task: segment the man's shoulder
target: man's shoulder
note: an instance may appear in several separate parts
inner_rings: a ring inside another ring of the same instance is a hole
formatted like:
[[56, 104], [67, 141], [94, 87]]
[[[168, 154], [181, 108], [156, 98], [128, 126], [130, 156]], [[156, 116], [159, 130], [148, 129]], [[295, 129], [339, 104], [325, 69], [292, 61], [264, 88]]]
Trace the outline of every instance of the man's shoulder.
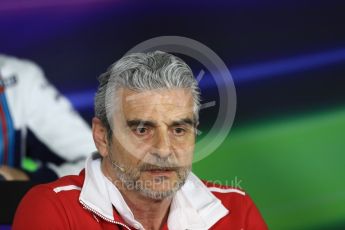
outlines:
[[231, 225], [234, 226], [238, 226], [238, 229], [268, 229], [259, 211], [250, 196], [241, 188], [232, 186], [228, 186], [210, 182], [202, 180], [203, 182], [208, 189], [214, 196], [218, 198], [223, 205], [229, 210], [230, 215], [218, 222], [212, 229], [222, 229]]
[[35, 229], [46, 229], [47, 226], [53, 224], [58, 229], [64, 229], [71, 224], [70, 220], [77, 220], [85, 217], [85, 213], [81, 211], [83, 206], [78, 202], [81, 189], [84, 179], [84, 175], [81, 173], [80, 175], [70, 176], [66, 176], [50, 183], [34, 186], [24, 197], [21, 201], [17, 209], [13, 223], [13, 229], [27, 229], [27, 226], [35, 226]]
[[37, 185], [32, 188], [29, 192], [30, 193], [44, 193], [48, 195], [51, 195], [66, 196], [73, 195], [71, 196], [79, 195], [84, 182], [85, 175], [84, 170], [78, 175], [73, 175], [65, 176], [60, 178], [55, 181], [49, 183]]
[[218, 183], [210, 182], [212, 181], [201, 180], [204, 184], [212, 194], [218, 198], [223, 204], [223, 205], [227, 206], [231, 204], [237, 203], [237, 204], [242, 206], [248, 199], [250, 199], [247, 193], [241, 188], [236, 187], [232, 186], [224, 185]]
[[246, 192], [241, 188], [232, 186], [224, 185], [205, 180], [202, 180], [202, 181], [211, 192], [215, 194], [222, 194], [233, 195], [241, 197], [242, 196], [246, 196]]

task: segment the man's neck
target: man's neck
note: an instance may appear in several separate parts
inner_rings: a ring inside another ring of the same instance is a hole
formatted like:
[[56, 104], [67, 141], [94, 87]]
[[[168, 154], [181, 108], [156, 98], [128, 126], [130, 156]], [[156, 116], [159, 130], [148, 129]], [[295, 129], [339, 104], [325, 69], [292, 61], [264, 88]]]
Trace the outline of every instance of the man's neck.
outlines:
[[[168, 197], [161, 200], [157, 200], [146, 197], [141, 194], [137, 191], [133, 190], [129, 190], [123, 185], [121, 181], [108, 171], [111, 168], [106, 167], [108, 166], [102, 162], [102, 171], [105, 176], [110, 179], [112, 183], [118, 188], [122, 195], [128, 206], [132, 212], [136, 220], [140, 222], [146, 230], [157, 230], [162, 228], [162, 227], [167, 221], [170, 205], [172, 201], [172, 197]], [[117, 187], [116, 185], [121, 185]]]
[[167, 221], [170, 205], [173, 197], [169, 197], [161, 200], [156, 200], [149, 198], [143, 196], [137, 192], [131, 191], [121, 191], [120, 189], [121, 194], [134, 215], [135, 219], [139, 221], [143, 225], [146, 230], [157, 230], [162, 228], [162, 227]]

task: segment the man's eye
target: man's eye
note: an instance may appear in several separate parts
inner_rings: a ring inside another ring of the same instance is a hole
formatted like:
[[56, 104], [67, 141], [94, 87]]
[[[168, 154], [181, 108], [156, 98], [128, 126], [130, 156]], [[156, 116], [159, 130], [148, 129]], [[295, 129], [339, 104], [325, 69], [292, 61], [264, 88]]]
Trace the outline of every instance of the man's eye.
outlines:
[[184, 128], [178, 127], [176, 128], [174, 128], [173, 131], [174, 135], [179, 136], [181, 136], [185, 134], [186, 130]]
[[145, 127], [138, 127], [134, 128], [135, 135], [136, 134], [140, 136], [143, 136], [148, 134], [149, 133], [149, 129]]

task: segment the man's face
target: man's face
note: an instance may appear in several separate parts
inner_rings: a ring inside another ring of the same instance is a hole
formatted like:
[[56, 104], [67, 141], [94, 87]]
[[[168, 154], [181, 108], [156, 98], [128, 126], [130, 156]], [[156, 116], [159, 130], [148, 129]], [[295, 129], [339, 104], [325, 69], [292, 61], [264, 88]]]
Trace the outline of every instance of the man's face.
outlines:
[[126, 170], [122, 171], [115, 167], [116, 176], [123, 182], [127, 189], [133, 189], [139, 192], [143, 195], [155, 199], [162, 199], [175, 193], [184, 183], [187, 176], [191, 169], [195, 140], [195, 123], [193, 111], [193, 98], [190, 90], [184, 89], [160, 89], [141, 92], [137, 92], [127, 89], [120, 89], [117, 93], [118, 98], [116, 108], [113, 117], [113, 134], [109, 151], [113, 160]]

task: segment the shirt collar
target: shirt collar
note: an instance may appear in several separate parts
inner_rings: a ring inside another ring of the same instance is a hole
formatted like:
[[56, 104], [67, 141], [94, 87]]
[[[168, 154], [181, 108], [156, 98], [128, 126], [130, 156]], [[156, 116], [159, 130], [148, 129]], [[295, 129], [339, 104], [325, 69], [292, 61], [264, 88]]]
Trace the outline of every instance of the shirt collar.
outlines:
[[[222, 204], [220, 200], [212, 194], [200, 179], [192, 173], [190, 173], [185, 183], [179, 191], [174, 196], [170, 209], [168, 220], [168, 228], [172, 230], [190, 229], [197, 230], [208, 229], [229, 212]], [[85, 180], [80, 195], [79, 200], [110, 220], [114, 220], [113, 205], [117, 211], [125, 222], [135, 228], [139, 229], [143, 229], [142, 225], [135, 219], [133, 214], [123, 198], [119, 190], [104, 175], [101, 170], [100, 159], [94, 159], [90, 156], [86, 162], [85, 173]]]

